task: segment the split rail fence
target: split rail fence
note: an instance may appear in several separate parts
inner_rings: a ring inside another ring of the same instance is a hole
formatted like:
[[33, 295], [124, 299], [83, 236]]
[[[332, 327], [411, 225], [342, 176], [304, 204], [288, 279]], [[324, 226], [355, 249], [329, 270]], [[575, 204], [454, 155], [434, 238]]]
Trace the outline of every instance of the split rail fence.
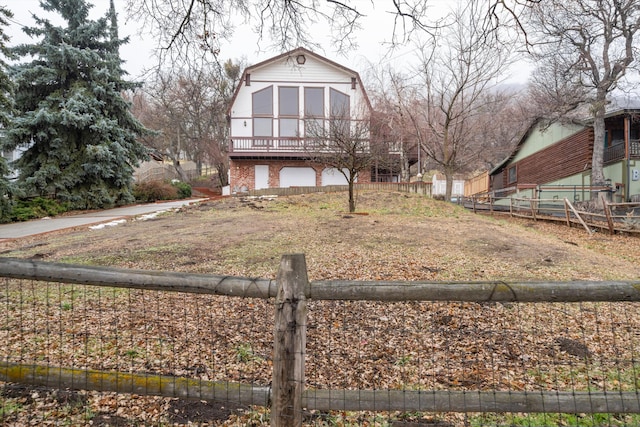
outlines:
[[309, 281], [304, 254], [283, 255], [276, 279], [263, 279], [94, 267], [9, 258], [0, 258], [0, 277], [4, 277], [0, 298], [0, 381], [27, 385], [219, 401], [270, 408], [270, 423], [275, 426], [326, 423], [329, 417], [355, 417], [341, 424], [364, 423], [365, 415], [389, 420], [431, 416], [441, 418], [441, 425], [510, 425], [516, 417], [546, 416], [527, 425], [568, 424], [566, 416], [591, 417], [606, 425], [640, 425], [640, 282], [471, 282]]

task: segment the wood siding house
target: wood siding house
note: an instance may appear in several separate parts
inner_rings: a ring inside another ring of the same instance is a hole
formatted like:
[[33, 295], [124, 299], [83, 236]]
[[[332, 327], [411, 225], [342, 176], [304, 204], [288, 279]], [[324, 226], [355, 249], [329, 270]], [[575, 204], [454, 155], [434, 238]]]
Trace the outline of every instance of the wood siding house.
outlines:
[[[534, 188], [540, 198], [561, 198], [568, 197], [574, 201], [587, 200], [591, 197], [588, 188], [591, 184], [591, 166], [594, 141], [594, 133], [591, 124], [555, 123], [545, 125], [540, 121], [536, 121], [527, 130], [510, 156], [489, 172], [489, 190], [501, 197], [517, 193], [532, 194]], [[611, 184], [611, 188], [618, 200], [628, 200], [635, 194], [640, 194], [640, 180], [637, 173], [640, 168], [640, 110], [620, 110], [608, 114], [605, 121], [605, 141], [599, 142], [605, 146], [604, 159], [604, 169], [605, 177]], [[545, 190], [545, 194], [539, 194], [544, 187], [554, 187], [554, 190]]]
[[[255, 189], [300, 186], [321, 186], [347, 183], [345, 177], [338, 171], [310, 162], [313, 140], [317, 135], [309, 135], [313, 126], [326, 128], [334, 120], [340, 120], [351, 124], [368, 120], [371, 116], [371, 105], [358, 73], [304, 48], [299, 48], [251, 66], [246, 69], [234, 94], [229, 112], [230, 131], [229, 170], [230, 193], [242, 192]], [[358, 175], [358, 182], [370, 182], [372, 176], [368, 170]]]

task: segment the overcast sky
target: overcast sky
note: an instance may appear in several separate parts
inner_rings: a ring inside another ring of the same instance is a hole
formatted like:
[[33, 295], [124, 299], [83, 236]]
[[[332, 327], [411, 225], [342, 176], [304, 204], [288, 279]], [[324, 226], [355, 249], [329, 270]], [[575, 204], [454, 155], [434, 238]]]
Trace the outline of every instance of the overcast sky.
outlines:
[[[371, 64], [390, 64], [401, 69], [411, 66], [414, 48], [408, 47], [389, 54], [383, 43], [390, 39], [392, 28], [386, 10], [384, 6], [368, 11], [358, 38], [359, 48], [345, 55], [340, 55], [332, 50], [328, 35], [319, 34], [317, 38], [323, 49], [317, 53], [355, 70], [364, 75]], [[155, 40], [139, 35], [141, 24], [128, 18], [125, 9], [125, 0], [114, 0], [118, 15], [120, 37], [130, 36], [130, 43], [121, 48], [121, 56], [125, 62], [124, 67], [132, 79], [137, 80], [145, 68], [156, 63], [153, 54]], [[223, 44], [220, 56], [222, 60], [246, 58], [249, 65], [258, 62], [281, 53], [276, 51], [271, 52], [259, 51], [256, 37], [249, 27], [241, 27], [236, 30], [235, 36], [232, 41]], [[10, 44], [29, 43], [29, 38], [22, 32], [21, 26], [33, 26], [32, 13], [40, 16], [44, 13], [39, 6], [39, 0], [0, 0], [0, 4], [5, 4], [14, 14], [14, 22], [6, 32], [12, 38]], [[95, 19], [105, 15], [109, 7], [109, 0], [89, 0], [94, 6], [91, 11], [91, 18]], [[525, 81], [528, 74], [527, 67], [519, 67], [512, 78], [512, 81], [521, 82]], [[443, 10], [450, 0], [431, 0], [434, 13]], [[375, 4], [388, 4], [380, 1]], [[369, 3], [363, 2], [365, 6]]]

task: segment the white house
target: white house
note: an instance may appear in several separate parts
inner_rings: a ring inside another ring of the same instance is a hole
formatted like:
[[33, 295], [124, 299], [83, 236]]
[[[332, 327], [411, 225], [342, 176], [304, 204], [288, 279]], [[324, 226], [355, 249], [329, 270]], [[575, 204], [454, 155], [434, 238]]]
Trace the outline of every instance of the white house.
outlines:
[[[234, 94], [229, 112], [230, 125], [229, 170], [230, 189], [231, 193], [264, 188], [299, 186], [317, 186], [346, 183], [345, 178], [337, 171], [309, 162], [310, 131], [315, 127], [326, 127], [332, 121], [338, 120], [352, 123], [370, 118], [371, 106], [358, 73], [304, 48], [298, 48], [246, 68]], [[371, 178], [369, 171], [358, 175], [358, 182], [368, 182]]]

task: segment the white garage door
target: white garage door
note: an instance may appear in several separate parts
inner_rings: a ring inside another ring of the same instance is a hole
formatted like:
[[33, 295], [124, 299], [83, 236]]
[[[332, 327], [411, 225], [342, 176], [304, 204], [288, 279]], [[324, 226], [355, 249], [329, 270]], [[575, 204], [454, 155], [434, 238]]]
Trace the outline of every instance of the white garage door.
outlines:
[[280, 187], [285, 188], [295, 186], [316, 186], [316, 174], [314, 169], [309, 167], [283, 167], [280, 172]]
[[347, 180], [343, 174], [339, 170], [335, 168], [325, 168], [322, 173], [322, 186], [333, 185], [344, 185], [348, 184]]

